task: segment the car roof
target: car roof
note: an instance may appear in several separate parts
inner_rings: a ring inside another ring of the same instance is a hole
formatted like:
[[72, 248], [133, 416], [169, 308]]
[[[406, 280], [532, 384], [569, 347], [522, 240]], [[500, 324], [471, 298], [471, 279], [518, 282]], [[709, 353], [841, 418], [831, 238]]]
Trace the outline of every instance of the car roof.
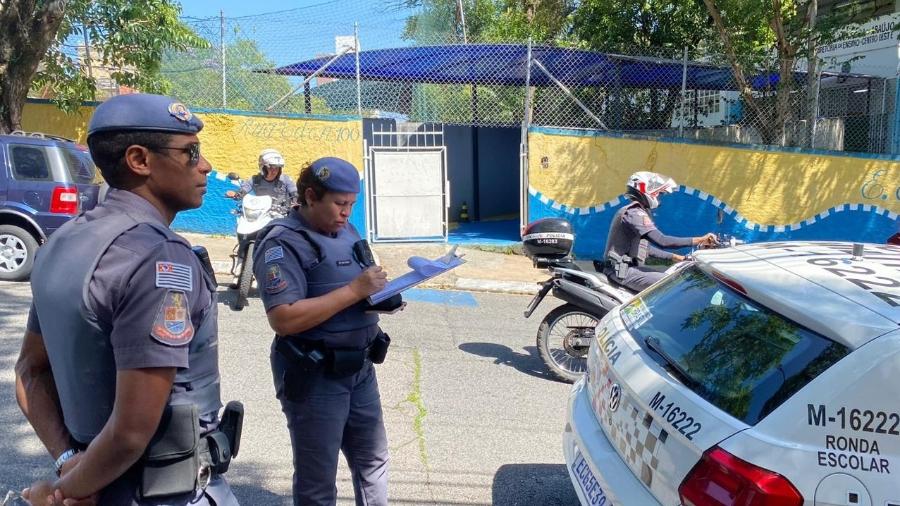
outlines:
[[72, 146], [76, 145], [75, 141], [68, 139], [45, 134], [41, 134], [0, 134], [0, 141], [11, 143], [30, 144], [34, 145], [49, 146], [67, 145]]
[[861, 259], [853, 256], [853, 243], [841, 242], [788, 242], [747, 244], [729, 248], [700, 251], [694, 255], [700, 268], [725, 282], [744, 290], [748, 297], [810, 329], [854, 349], [874, 338], [897, 329], [900, 324], [900, 247], [890, 245], [864, 244]]

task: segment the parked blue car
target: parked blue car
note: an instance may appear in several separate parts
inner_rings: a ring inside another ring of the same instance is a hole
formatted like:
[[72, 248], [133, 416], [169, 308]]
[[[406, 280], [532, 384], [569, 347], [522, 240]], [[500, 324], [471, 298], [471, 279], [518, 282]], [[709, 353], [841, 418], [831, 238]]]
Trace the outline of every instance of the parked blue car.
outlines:
[[9, 135], [0, 135], [0, 280], [9, 281], [26, 280], [30, 275], [37, 249], [56, 229], [81, 212], [92, 208], [97, 204], [100, 185], [96, 178], [96, 169], [85, 146], [79, 145], [70, 140], [38, 133], [15, 132]]

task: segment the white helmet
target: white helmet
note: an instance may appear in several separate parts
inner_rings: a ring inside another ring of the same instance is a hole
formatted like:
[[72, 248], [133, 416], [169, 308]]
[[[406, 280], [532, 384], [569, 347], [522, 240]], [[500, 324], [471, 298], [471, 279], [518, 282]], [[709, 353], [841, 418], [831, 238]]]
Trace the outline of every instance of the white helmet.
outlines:
[[285, 164], [283, 155], [277, 150], [269, 148], [264, 150], [259, 154], [258, 163], [260, 174], [265, 177], [266, 175], [266, 166], [274, 166], [279, 167], [279, 169], [283, 168]]
[[648, 209], [654, 209], [658, 207], [659, 203], [658, 197], [662, 194], [667, 193], [673, 193], [678, 186], [676, 182], [670, 177], [653, 172], [641, 171], [631, 175], [627, 184], [627, 191], [626, 195], [640, 203]]

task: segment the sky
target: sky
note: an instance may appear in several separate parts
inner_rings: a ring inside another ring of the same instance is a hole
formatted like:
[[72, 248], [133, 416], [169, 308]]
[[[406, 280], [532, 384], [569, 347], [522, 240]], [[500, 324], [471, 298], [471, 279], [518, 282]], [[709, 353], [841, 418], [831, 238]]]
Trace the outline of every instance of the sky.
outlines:
[[[335, 35], [353, 35], [353, 24], [359, 22], [361, 50], [409, 45], [401, 37], [406, 18], [411, 11], [391, 8], [401, 0], [265, 0], [256, 2], [245, 0], [179, 0], [182, 7], [182, 16], [189, 18], [207, 18], [218, 17], [221, 10], [229, 21], [229, 26], [238, 25], [245, 36], [254, 39], [265, 54], [279, 66], [335, 52]], [[209, 30], [218, 33], [218, 22], [208, 22]]]
[[245, 16], [292, 9], [317, 4], [323, 3], [323, 0], [266, 0], [259, 2], [249, 2], [245, 0], [180, 0], [183, 15], [193, 17], [208, 17], [219, 16], [221, 10], [228, 17]]

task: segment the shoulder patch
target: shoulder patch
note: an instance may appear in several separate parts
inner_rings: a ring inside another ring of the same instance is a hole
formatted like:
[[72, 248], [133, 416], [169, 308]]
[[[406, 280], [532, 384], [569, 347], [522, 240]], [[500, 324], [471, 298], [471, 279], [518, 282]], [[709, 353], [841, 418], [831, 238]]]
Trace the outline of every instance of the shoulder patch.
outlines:
[[267, 263], [284, 258], [284, 252], [282, 246], [275, 246], [269, 248], [265, 250], [265, 263]]
[[284, 277], [279, 264], [274, 264], [267, 266], [266, 271], [265, 289], [268, 294], [275, 294], [281, 292], [287, 287], [287, 283]]
[[193, 278], [191, 266], [170, 262], [156, 262], [156, 287], [161, 288], [168, 288], [188, 292], [192, 292], [192, 282]]
[[649, 216], [645, 215], [644, 214], [643, 222], [644, 226], [651, 226], [653, 225], [653, 221], [652, 220]]
[[189, 343], [193, 338], [194, 330], [190, 315], [190, 308], [184, 291], [168, 290], [159, 309], [151, 331], [151, 336], [160, 343], [171, 346], [180, 346]]

